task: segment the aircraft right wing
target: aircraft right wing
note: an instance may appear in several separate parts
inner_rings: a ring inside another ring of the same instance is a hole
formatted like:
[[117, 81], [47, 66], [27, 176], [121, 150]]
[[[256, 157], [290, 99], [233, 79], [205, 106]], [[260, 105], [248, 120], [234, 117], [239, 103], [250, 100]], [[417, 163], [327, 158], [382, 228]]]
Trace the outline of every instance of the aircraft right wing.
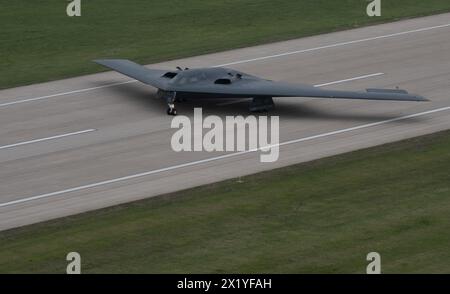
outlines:
[[162, 76], [168, 71], [162, 70], [149, 69], [143, 66], [133, 62], [129, 60], [121, 59], [99, 59], [97, 60], [92, 60], [96, 63], [112, 69], [125, 75], [147, 84], [148, 84], [157, 88], [165, 90], [167, 86], [168, 80]]
[[387, 100], [408, 101], [429, 101], [420, 95], [409, 94], [407, 91], [399, 89], [367, 89], [366, 92], [358, 91], [348, 91], [325, 89], [303, 84], [293, 84], [281, 82], [277, 82], [266, 80], [255, 80], [253, 79], [247, 80], [243, 78], [232, 83], [223, 85], [219, 84], [195, 85], [188, 85], [175, 88], [172, 90], [177, 91], [196, 93], [229, 94], [237, 96], [248, 97], [268, 96], [269, 97], [307, 97], [343, 99]]

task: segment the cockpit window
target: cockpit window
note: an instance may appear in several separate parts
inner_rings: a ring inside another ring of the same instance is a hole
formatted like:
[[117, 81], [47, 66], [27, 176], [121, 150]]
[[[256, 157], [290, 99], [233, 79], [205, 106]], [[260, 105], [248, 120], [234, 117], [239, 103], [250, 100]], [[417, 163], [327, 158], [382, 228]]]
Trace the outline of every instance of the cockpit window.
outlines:
[[189, 83], [194, 83], [199, 81], [199, 78], [197, 76], [193, 76], [193, 77], [188, 78]]
[[207, 69], [191, 70], [178, 72], [178, 75], [174, 79], [174, 83], [181, 85], [192, 84], [199, 83], [205, 81], [210, 81], [211, 83], [222, 84], [229, 84], [236, 80], [242, 79], [242, 75], [235, 71], [231, 70], [227, 70], [219, 68], [211, 68]]
[[172, 79], [176, 76], [177, 76], [177, 73], [173, 72], [168, 72], [164, 74], [163, 77], [167, 78]]
[[196, 83], [208, 79], [208, 77], [206, 73], [198, 71], [194, 72], [195, 71], [190, 72], [186, 72], [186, 71], [182, 73], [177, 77], [176, 83], [182, 85], [189, 83]]

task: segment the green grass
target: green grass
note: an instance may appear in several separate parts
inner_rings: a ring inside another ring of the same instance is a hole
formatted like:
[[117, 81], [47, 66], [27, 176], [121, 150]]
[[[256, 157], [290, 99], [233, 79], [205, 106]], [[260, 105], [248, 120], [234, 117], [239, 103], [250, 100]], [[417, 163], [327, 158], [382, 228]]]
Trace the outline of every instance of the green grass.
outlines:
[[0, 0], [0, 88], [4, 88], [97, 72], [104, 69], [91, 63], [91, 59], [116, 57], [132, 59], [142, 63], [148, 63], [274, 41], [282, 40], [409, 17], [431, 14], [450, 10], [450, 2], [446, 0], [383, 0], [382, 17], [369, 18], [365, 13], [365, 8], [368, 2], [364, 0], [227, 0], [216, 1], [196, 0], [129, 0], [125, 1], [111, 0], [82, 0], [82, 16], [69, 18], [66, 14], [66, 5], [70, 2], [61, 0]]
[[82, 257], [82, 269], [84, 273], [330, 273], [363, 273], [367, 264], [365, 260], [367, 252], [376, 251], [382, 255], [382, 272], [387, 273], [450, 273], [450, 131], [436, 134], [341, 155], [245, 177], [241, 181], [231, 180], [137, 202], [16, 229], [0, 233], [0, 273], [63, 273], [66, 267], [65, 256], [69, 251], [78, 251]]

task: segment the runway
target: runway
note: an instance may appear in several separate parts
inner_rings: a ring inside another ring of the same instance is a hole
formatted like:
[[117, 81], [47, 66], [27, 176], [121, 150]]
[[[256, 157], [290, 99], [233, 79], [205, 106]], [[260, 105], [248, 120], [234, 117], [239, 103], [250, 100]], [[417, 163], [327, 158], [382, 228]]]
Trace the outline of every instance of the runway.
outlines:
[[[155, 96], [155, 89], [114, 72], [108, 72], [4, 90], [0, 92], [0, 231], [11, 228], [149, 197], [227, 179], [438, 131], [450, 128], [450, 13], [443, 14], [241, 49], [149, 65], [153, 68], [172, 69], [176, 66], [186, 67], [227, 66], [250, 74], [281, 81], [307, 83], [320, 87], [347, 90], [362, 90], [366, 88], [402, 88], [430, 99], [426, 103], [343, 100], [300, 98], [275, 98], [276, 109], [269, 114], [280, 116], [280, 159], [274, 163], [260, 163], [260, 152], [173, 152], [169, 141], [176, 130], [170, 128], [172, 117], [166, 115], [166, 103]], [[203, 115], [249, 115], [247, 102], [228, 100], [204, 100], [179, 103], [176, 108], [180, 114], [192, 117], [194, 107], [203, 107]]]

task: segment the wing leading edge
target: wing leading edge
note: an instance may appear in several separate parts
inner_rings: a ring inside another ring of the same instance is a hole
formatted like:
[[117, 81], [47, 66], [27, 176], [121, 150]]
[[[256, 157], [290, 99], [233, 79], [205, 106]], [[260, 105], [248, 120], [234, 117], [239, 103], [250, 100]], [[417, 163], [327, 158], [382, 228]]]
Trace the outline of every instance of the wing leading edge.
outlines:
[[143, 66], [133, 62], [129, 60], [121, 59], [100, 59], [96, 60], [92, 60], [96, 63], [112, 69], [125, 75], [147, 84], [148, 84], [163, 90], [167, 88], [168, 81], [162, 77], [167, 71], [161, 70], [149, 69]]

